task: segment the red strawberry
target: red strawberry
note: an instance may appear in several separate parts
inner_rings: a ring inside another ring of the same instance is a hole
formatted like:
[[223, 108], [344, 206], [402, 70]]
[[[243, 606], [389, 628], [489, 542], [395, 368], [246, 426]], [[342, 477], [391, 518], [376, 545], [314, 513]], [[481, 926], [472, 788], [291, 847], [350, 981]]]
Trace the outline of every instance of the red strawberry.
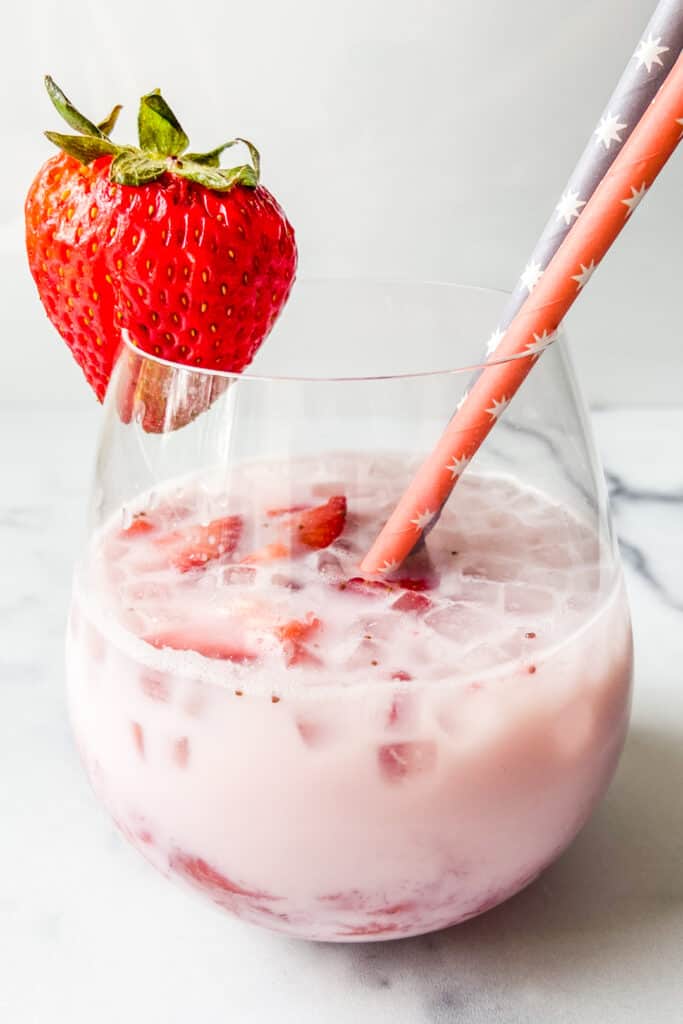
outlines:
[[205, 567], [208, 562], [232, 553], [238, 544], [242, 531], [243, 521], [241, 516], [233, 515], [214, 520], [206, 525], [195, 525], [164, 535], [157, 540], [157, 545], [169, 549], [169, 561], [181, 572], [186, 572], [192, 569]]
[[[26, 242], [30, 268], [49, 318], [66, 341], [98, 397], [102, 399], [124, 328], [131, 342], [146, 353], [189, 366], [238, 372], [249, 363], [286, 301], [293, 282], [297, 258], [293, 231], [273, 196], [259, 183], [259, 154], [248, 142], [252, 163], [229, 169], [219, 168], [220, 154], [240, 140], [235, 139], [206, 154], [187, 153], [188, 140], [175, 116], [158, 92], [142, 97], [139, 116], [140, 149], [114, 144], [109, 137], [119, 108], [99, 127], [78, 112], [50, 78], [45, 81], [54, 106], [78, 135], [46, 134], [63, 152], [46, 162], [31, 185], [26, 202]], [[124, 419], [136, 416], [147, 430], [175, 428], [205, 408], [227, 384], [224, 378], [196, 378], [186, 389], [169, 386], [178, 379], [165, 364], [136, 360], [132, 351], [120, 374], [119, 406]]]
[[347, 511], [347, 504], [345, 496], [333, 496], [323, 505], [305, 510], [292, 517], [290, 522], [296, 541], [308, 548], [321, 549], [330, 545], [342, 532], [345, 526]]
[[276, 635], [282, 642], [286, 665], [291, 666], [305, 662], [317, 662], [318, 660], [307, 648], [306, 644], [312, 634], [318, 631], [323, 623], [310, 612], [304, 621], [298, 620], [292, 620], [280, 626], [276, 627], [274, 631]]

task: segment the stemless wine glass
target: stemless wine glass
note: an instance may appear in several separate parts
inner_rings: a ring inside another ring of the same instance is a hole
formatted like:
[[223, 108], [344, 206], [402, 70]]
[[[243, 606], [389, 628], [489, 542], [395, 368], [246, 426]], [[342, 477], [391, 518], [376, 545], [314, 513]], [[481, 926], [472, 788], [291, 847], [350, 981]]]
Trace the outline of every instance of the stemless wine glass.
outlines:
[[327, 940], [382, 939], [425, 933], [474, 916], [524, 887], [568, 845], [601, 797], [615, 769], [628, 721], [632, 666], [630, 622], [601, 470], [563, 338], [551, 344], [470, 466], [425, 542], [394, 572], [367, 579], [357, 566], [423, 457], [432, 449], [466, 387], [503, 296], [470, 286], [342, 281], [300, 282], [280, 322], [247, 374], [234, 375], [175, 365], [140, 353], [129, 338], [121, 349], [105, 402], [88, 541], [76, 571], [67, 649], [70, 712], [77, 744], [94, 789], [122, 832], [152, 864], [242, 919], [297, 936]]

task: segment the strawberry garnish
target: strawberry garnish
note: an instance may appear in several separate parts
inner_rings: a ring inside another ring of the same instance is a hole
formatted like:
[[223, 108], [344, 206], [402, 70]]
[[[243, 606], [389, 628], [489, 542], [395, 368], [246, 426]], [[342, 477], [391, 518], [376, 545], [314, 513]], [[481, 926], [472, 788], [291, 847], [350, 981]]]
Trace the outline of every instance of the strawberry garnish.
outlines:
[[[56, 110], [77, 134], [46, 134], [63, 152], [45, 162], [31, 186], [25, 204], [28, 263], [48, 316], [66, 342], [100, 401], [103, 397], [124, 332], [133, 345], [147, 354], [192, 367], [239, 372], [250, 362], [286, 302], [293, 282], [297, 257], [293, 230], [273, 196], [259, 183], [260, 157], [253, 144], [235, 138], [207, 153], [188, 153], [189, 141], [174, 113], [157, 90], [143, 97], [138, 111], [139, 148], [119, 145], [110, 138], [120, 107], [99, 125], [82, 115], [49, 77], [46, 86]], [[136, 419], [148, 431], [172, 430], [207, 408], [226, 386], [225, 378], [194, 379], [179, 389], [174, 368], [140, 358], [131, 350], [124, 352], [117, 399], [122, 420]], [[221, 154], [239, 142], [247, 147], [250, 162], [228, 169], [220, 167]]]
[[216, 519], [206, 525], [196, 525], [172, 532], [158, 539], [157, 545], [169, 549], [169, 562], [182, 573], [193, 569], [203, 568], [211, 561], [232, 554], [240, 539], [243, 523], [241, 516], [233, 515]]
[[328, 547], [342, 532], [346, 523], [347, 505], [345, 496], [332, 496], [325, 504], [304, 510], [293, 517], [290, 522], [295, 539], [300, 544], [312, 549], [320, 549]]
[[320, 620], [310, 612], [304, 621], [292, 619], [286, 623], [275, 628], [274, 633], [282, 643], [286, 663], [288, 667], [307, 662], [316, 664], [319, 660], [308, 650], [307, 643], [313, 634], [321, 628], [322, 624]]

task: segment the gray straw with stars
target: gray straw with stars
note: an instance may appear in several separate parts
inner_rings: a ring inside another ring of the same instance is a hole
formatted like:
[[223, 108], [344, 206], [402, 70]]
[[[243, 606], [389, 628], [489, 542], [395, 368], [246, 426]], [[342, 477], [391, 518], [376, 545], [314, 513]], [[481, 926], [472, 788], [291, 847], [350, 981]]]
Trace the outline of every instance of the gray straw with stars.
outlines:
[[[503, 311], [500, 322], [488, 341], [486, 355], [492, 357], [509, 324], [532, 290], [596, 188], [610, 167], [623, 144], [628, 138], [683, 49], [683, 0], [660, 0], [631, 59], [622, 75], [541, 236]], [[632, 210], [642, 198], [642, 194], [636, 194], [632, 200]]]

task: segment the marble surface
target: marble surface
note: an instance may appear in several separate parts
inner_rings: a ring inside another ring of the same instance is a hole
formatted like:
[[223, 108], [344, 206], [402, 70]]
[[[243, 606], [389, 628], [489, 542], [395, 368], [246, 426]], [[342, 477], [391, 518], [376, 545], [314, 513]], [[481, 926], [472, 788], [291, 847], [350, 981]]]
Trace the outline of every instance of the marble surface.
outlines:
[[606, 800], [570, 850], [527, 891], [477, 920], [426, 938], [363, 946], [301, 944], [231, 921], [158, 876], [119, 836], [95, 802], [79, 766], [69, 734], [63, 696], [62, 642], [72, 561], [79, 541], [98, 416], [96, 406], [3, 404], [0, 408], [3, 483], [0, 500], [0, 626], [0, 1020], [21, 1024], [68, 1021], [72, 1024], [185, 1023], [298, 1024], [443, 1024], [562, 1024], [576, 1022], [673, 1024], [683, 1019], [683, 539], [682, 410], [596, 410], [594, 421], [613, 497], [616, 523], [622, 541], [636, 634], [637, 668], [633, 722], [624, 757]]

